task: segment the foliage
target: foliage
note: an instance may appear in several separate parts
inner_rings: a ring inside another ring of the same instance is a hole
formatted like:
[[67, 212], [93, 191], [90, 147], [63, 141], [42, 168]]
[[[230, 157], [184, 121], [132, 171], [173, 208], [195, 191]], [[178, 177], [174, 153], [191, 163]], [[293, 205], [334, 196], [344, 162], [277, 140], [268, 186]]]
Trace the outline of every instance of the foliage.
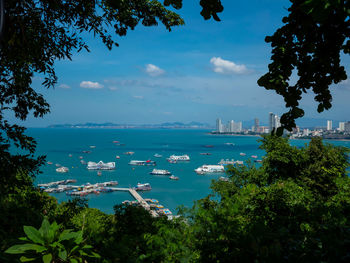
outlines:
[[[272, 51], [271, 62], [268, 72], [258, 80], [258, 84], [269, 90], [273, 90], [284, 98], [285, 106], [290, 110], [281, 116], [281, 121], [282, 127], [291, 130], [295, 125], [295, 119], [302, 117], [305, 111], [298, 106], [303, 93], [307, 93], [311, 88], [315, 96], [315, 100], [318, 104], [317, 112], [322, 112], [331, 108], [332, 96], [330, 90], [330, 86], [348, 78], [344, 68], [341, 64], [341, 53], [350, 54], [350, 33], [348, 30], [350, 23], [349, 17], [350, 11], [350, 1], [344, 0], [291, 0], [292, 5], [288, 9], [289, 14], [282, 20], [284, 25], [280, 28], [271, 36], [266, 37], [266, 42], [271, 43]], [[297, 80], [294, 84], [294, 72]]]
[[153, 223], [157, 231], [155, 234], [147, 233], [145, 236], [146, 243], [145, 254], [140, 255], [139, 260], [142, 262], [196, 262], [198, 259], [198, 254], [193, 250], [194, 248], [193, 243], [194, 245], [193, 235], [191, 232], [192, 228], [189, 227], [184, 219], [180, 218], [178, 219], [174, 219], [170, 221], [166, 219]]
[[74, 232], [70, 229], [66, 229], [61, 232], [60, 227], [55, 221], [51, 225], [48, 220], [44, 219], [40, 228], [38, 229], [31, 226], [24, 226], [24, 231], [27, 237], [20, 238], [21, 241], [25, 241], [27, 243], [15, 245], [7, 249], [4, 253], [15, 254], [25, 254], [25, 256], [21, 256], [20, 261], [23, 262], [38, 260], [42, 259], [44, 263], [56, 262], [59, 260], [74, 263], [83, 262], [84, 259], [89, 257], [96, 258], [100, 257], [98, 254], [92, 251], [92, 246], [84, 244], [83, 235], [83, 231]]
[[261, 149], [266, 150], [266, 155], [260, 168], [252, 167], [232, 167], [229, 171], [230, 178], [229, 182], [215, 181], [212, 186], [213, 194], [197, 202], [189, 214], [195, 249], [200, 256], [199, 262], [251, 262], [255, 261], [264, 262], [278, 261], [297, 262], [347, 262], [350, 257], [350, 221], [348, 217], [350, 206], [350, 197], [349, 193], [350, 181], [345, 168], [349, 166], [346, 149], [322, 143], [321, 138], [312, 139], [308, 145], [301, 149], [289, 145], [288, 139], [275, 136], [267, 136], [262, 139]]

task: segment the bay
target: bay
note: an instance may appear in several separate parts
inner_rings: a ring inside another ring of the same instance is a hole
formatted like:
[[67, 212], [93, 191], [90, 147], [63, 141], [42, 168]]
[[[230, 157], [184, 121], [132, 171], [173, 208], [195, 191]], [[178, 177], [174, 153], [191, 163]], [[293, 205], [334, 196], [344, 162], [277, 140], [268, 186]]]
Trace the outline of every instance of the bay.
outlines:
[[[151, 183], [152, 191], [140, 193], [145, 198], [154, 198], [174, 213], [179, 205], [191, 207], [194, 201], [209, 195], [211, 180], [220, 178], [221, 174], [203, 175], [197, 175], [193, 170], [204, 164], [216, 164], [222, 159], [232, 159], [245, 161], [253, 155], [257, 155], [260, 160], [265, 152], [259, 148], [259, 137], [251, 136], [221, 136], [209, 134], [210, 130], [146, 129], [74, 129], [30, 128], [27, 133], [38, 141], [37, 154], [47, 156], [47, 161], [52, 161], [52, 165], [44, 165], [41, 169], [42, 173], [38, 175], [35, 181], [36, 184], [67, 179], [76, 179], [78, 184], [103, 182], [108, 181], [119, 181], [119, 187], [134, 187], [138, 183]], [[107, 213], [113, 213], [113, 206], [125, 200], [134, 200], [127, 192], [113, 192], [96, 195], [87, 195], [89, 207], [95, 207]], [[148, 158], [157, 162], [156, 169], [166, 169], [179, 177], [178, 181], [171, 180], [166, 176], [157, 176], [148, 174], [155, 166], [131, 166], [127, 164], [132, 160], [148, 160]], [[89, 171], [80, 162], [80, 155], [86, 161], [116, 162], [116, 169], [111, 171], [103, 171], [101, 176], [98, 176], [96, 171]], [[174, 164], [167, 162], [166, 158], [173, 154], [179, 155], [188, 154], [192, 159], [188, 162], [181, 162]], [[64, 174], [55, 172], [57, 163], [69, 168], [69, 172]], [[64, 193], [53, 194], [61, 202], [71, 198]], [[292, 140], [291, 144], [301, 147], [309, 141], [306, 140]], [[336, 145], [350, 146], [350, 141], [330, 141]], [[134, 155], [125, 155], [124, 152], [134, 151]], [[157, 152], [162, 158], [153, 157]], [[241, 152], [245, 152], [246, 156], [240, 156]], [[211, 155], [200, 155], [205, 152]], [[83, 151], [91, 151], [91, 153], [83, 153]], [[112, 141], [119, 141], [118, 145]], [[116, 159], [117, 154], [121, 159]], [[94, 149], [89, 146], [96, 146]]]

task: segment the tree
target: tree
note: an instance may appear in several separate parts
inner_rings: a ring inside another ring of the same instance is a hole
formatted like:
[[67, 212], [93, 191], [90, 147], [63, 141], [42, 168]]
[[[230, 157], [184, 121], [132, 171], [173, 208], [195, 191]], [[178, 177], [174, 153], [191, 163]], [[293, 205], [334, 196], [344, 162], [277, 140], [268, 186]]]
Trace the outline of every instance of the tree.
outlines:
[[347, 149], [330, 145], [324, 145], [320, 139], [313, 139], [305, 148], [299, 149], [289, 145], [288, 139], [275, 136], [268, 136], [263, 138], [261, 148], [268, 152], [260, 167], [231, 167], [228, 172], [231, 178], [228, 182], [216, 181], [212, 184], [213, 194], [203, 199], [198, 201], [189, 215], [188, 221], [192, 230], [187, 232], [194, 234], [194, 253], [199, 253], [199, 262], [343, 262], [347, 262], [350, 257], [350, 221], [348, 217], [350, 210], [350, 180], [344, 167], [348, 167]]
[[[341, 54], [350, 54], [350, 32], [348, 29], [350, 25], [349, 15], [350, 13], [350, 1], [344, 0], [291, 0], [292, 4], [288, 10], [290, 14], [282, 19], [285, 25], [280, 28], [271, 36], [266, 37], [266, 42], [271, 44], [272, 50], [272, 54], [271, 58], [272, 62], [269, 66], [269, 71], [258, 80], [259, 85], [269, 90], [273, 90], [284, 98], [285, 106], [291, 110], [281, 116], [281, 121], [282, 127], [279, 131], [281, 134], [283, 127], [290, 131], [295, 125], [295, 119], [302, 117], [305, 111], [299, 107], [299, 102], [302, 98], [302, 94], [308, 92], [311, 88], [315, 96], [315, 100], [318, 104], [317, 112], [322, 112], [331, 108], [332, 96], [330, 90], [330, 86], [348, 78], [344, 68], [341, 64]], [[297, 75], [295, 84], [291, 78], [293, 73]]]

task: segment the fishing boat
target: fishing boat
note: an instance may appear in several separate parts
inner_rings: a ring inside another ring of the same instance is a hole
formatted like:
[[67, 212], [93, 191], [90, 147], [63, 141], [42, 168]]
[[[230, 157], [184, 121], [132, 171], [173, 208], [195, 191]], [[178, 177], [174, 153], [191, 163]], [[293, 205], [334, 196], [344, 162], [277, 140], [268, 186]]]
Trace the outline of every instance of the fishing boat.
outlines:
[[221, 173], [225, 172], [225, 169], [223, 165], [203, 165], [194, 170], [197, 174], [201, 174], [214, 173]]
[[150, 172], [150, 174], [155, 175], [171, 175], [171, 172], [167, 171], [169, 170], [154, 169]]
[[139, 160], [131, 160], [129, 163], [129, 165], [140, 166], [155, 166], [156, 164], [156, 162], [151, 160], [145, 160], [147, 161]]
[[168, 179], [175, 180], [179, 180], [179, 177], [172, 175], [168, 177], [170, 178]]
[[150, 184], [148, 183], [143, 183], [145, 184], [139, 183], [138, 183], [136, 187], [133, 188], [134, 190], [139, 191], [150, 191], [152, 189]]

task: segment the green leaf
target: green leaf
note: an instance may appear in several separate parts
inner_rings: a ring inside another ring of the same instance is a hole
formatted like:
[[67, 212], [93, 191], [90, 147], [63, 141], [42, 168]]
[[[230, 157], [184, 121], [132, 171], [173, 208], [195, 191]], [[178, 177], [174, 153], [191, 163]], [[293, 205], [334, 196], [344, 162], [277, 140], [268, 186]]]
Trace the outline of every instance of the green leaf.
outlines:
[[66, 230], [65, 230], [61, 233], [59, 237], [59, 241], [67, 240], [72, 239], [77, 237], [77, 233], [75, 232], [70, 232], [73, 230], [68, 229]]
[[58, 254], [59, 258], [60, 258], [65, 261], [67, 258], [67, 251], [65, 250], [60, 250]]
[[37, 229], [31, 226], [24, 226], [23, 228], [25, 233], [29, 239], [36, 243], [42, 244], [43, 246], [44, 242], [44, 241], [41, 234], [40, 233]]
[[50, 227], [49, 220], [48, 222], [47, 218], [44, 218], [44, 219], [40, 228], [39, 231], [44, 239], [47, 240], [48, 238], [49, 231]]
[[23, 255], [20, 259], [21, 262], [27, 262], [35, 260], [37, 258], [28, 258], [24, 256]]
[[73, 263], [79, 263], [76, 259], [72, 258], [70, 258], [70, 262]]
[[51, 253], [49, 254], [42, 255], [44, 256], [42, 258], [44, 263], [50, 263], [52, 259], [52, 254]]
[[12, 254], [21, 254], [29, 250], [34, 250], [39, 253], [46, 250], [46, 248], [42, 246], [35, 244], [22, 244], [18, 245], [15, 245], [9, 248], [5, 251], [5, 253]]

